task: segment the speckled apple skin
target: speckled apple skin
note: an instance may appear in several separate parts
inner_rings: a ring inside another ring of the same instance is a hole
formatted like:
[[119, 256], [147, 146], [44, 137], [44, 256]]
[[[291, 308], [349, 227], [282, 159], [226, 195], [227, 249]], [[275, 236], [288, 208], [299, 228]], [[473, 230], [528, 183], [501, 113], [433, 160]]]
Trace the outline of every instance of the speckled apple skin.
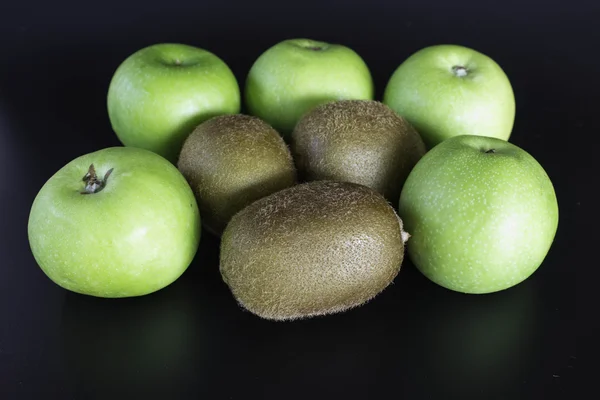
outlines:
[[409, 176], [402, 191], [399, 203], [399, 213], [411, 238], [407, 245], [407, 253], [414, 264], [427, 278], [444, 287], [459, 292], [477, 294], [496, 292], [515, 286], [533, 274], [545, 259], [557, 232], [559, 213], [557, 200], [552, 182], [539, 162], [524, 150], [504, 140], [488, 137], [464, 135], [448, 139], [432, 149], [419, 161]]

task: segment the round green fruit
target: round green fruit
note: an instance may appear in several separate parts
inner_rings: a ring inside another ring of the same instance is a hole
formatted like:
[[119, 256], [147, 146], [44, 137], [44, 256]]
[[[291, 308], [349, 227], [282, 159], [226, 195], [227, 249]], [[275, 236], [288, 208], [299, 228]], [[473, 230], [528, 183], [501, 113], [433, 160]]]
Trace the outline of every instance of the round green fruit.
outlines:
[[247, 77], [245, 91], [245, 102], [250, 114], [260, 117], [286, 137], [291, 133], [300, 117], [315, 106], [329, 101], [347, 99], [372, 99], [374, 95], [374, 87], [370, 71], [361, 57], [354, 51], [346, 46], [307, 39], [289, 39], [281, 42], [266, 50], [253, 64]]
[[500, 291], [518, 284], [534, 273], [544, 260], [554, 239], [558, 225], [558, 203], [552, 183], [542, 166], [526, 151], [501, 139], [472, 135], [464, 135], [448, 139], [430, 150], [416, 165], [409, 176], [401, 193], [398, 212], [411, 236], [407, 249], [410, 258], [418, 269], [433, 282], [455, 291], [474, 294]]
[[186, 270], [196, 253], [201, 235], [199, 210], [192, 191], [182, 174], [166, 159], [148, 150], [130, 147], [113, 147], [83, 155], [66, 164], [45, 183], [35, 198], [29, 215], [28, 236], [34, 258], [45, 274], [58, 285], [71, 291], [92, 296], [113, 298], [145, 295], [170, 285]]
[[511, 134], [515, 117], [515, 100], [513, 90], [508, 78], [500, 66], [492, 59], [486, 55], [466, 47], [454, 45], [436, 45], [419, 50], [403, 62], [393, 73], [385, 89], [383, 102], [409, 121], [422, 136], [427, 147], [431, 148], [444, 140], [457, 135], [478, 135], [508, 140]]
[[289, 149], [280, 135], [268, 124], [256, 117], [240, 114], [215, 117], [199, 125], [184, 143], [178, 163], [178, 167], [189, 183], [195, 194], [203, 220], [204, 226], [212, 233], [219, 236], [233, 215], [251, 203], [267, 195], [296, 184], [296, 171]]
[[169, 43], [162, 43], [146, 47], [130, 55], [117, 69], [110, 83], [107, 99], [108, 113], [112, 127], [120, 141], [126, 146], [139, 147], [153, 151], [175, 163], [184, 140], [198, 124], [211, 117], [224, 114], [234, 114], [240, 111], [241, 96], [237, 80], [228, 66], [216, 55], [206, 50], [183, 44]]

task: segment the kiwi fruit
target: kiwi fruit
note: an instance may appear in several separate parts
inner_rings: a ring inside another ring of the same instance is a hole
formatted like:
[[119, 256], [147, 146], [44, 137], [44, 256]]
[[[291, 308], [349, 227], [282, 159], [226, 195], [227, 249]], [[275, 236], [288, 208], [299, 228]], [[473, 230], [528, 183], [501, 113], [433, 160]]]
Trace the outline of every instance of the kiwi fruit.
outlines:
[[367, 186], [381, 193], [393, 204], [397, 204], [402, 187], [411, 170], [426, 152], [426, 147], [421, 137], [409, 122], [383, 103], [373, 100], [340, 100], [326, 103], [316, 107], [302, 116], [291, 135], [290, 146], [301, 181], [327, 180], [347, 181]]
[[404, 258], [405, 243], [410, 235], [403, 231], [402, 222], [392, 207], [381, 194], [363, 185], [346, 182], [328, 181], [314, 181], [293, 186], [267, 196], [251, 204], [233, 217], [223, 233], [220, 248], [220, 268], [221, 276], [240, 306], [261, 318], [273, 320], [294, 320], [341, 312], [364, 304], [384, 290], [397, 276]]
[[264, 121], [256, 117], [240, 114], [215, 116], [197, 126], [184, 142], [177, 165], [194, 192], [206, 230], [219, 237], [233, 215], [254, 201], [269, 194], [296, 184], [296, 170], [289, 148], [277, 131]]

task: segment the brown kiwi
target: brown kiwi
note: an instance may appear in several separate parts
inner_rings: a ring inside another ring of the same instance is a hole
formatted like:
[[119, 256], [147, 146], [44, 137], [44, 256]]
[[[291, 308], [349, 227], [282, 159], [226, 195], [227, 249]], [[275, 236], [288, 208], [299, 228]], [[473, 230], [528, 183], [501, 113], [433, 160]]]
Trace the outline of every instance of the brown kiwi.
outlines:
[[404, 119], [383, 103], [372, 100], [341, 100], [323, 104], [312, 109], [300, 119], [291, 136], [291, 149], [300, 178], [304, 181], [321, 180], [330, 180], [345, 181], [366, 185], [383, 194], [392, 204], [397, 205], [402, 187], [410, 171], [425, 153], [426, 148], [422, 139], [415, 129]]
[[198, 125], [185, 141], [180, 154], [177, 166], [192, 188], [198, 203], [203, 222], [208, 231], [219, 236], [232, 216], [254, 201], [279, 190], [296, 184], [296, 170], [288, 147], [276, 130], [259, 118], [240, 114], [214, 117]]
[[409, 236], [402, 228], [402, 221], [382, 195], [365, 186], [347, 182], [317, 181], [297, 185], [272, 194], [253, 203], [234, 216], [221, 237], [220, 272], [235, 298], [242, 307], [263, 318], [274, 320], [291, 320], [341, 312], [366, 303], [386, 288], [398, 274], [404, 258], [404, 245]]

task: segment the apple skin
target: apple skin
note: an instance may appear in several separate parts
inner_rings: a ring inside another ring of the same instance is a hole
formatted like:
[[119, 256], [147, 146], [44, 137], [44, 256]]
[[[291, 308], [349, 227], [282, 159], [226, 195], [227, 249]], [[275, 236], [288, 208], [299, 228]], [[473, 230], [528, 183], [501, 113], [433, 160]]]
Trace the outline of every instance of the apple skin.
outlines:
[[[399, 214], [410, 237], [407, 244], [407, 252], [414, 265], [430, 280], [446, 288], [459, 292], [477, 294], [496, 292], [509, 288], [525, 280], [537, 270], [549, 251], [558, 227], [558, 204], [552, 182], [541, 165], [526, 151], [502, 139], [473, 135], [463, 135], [447, 139], [425, 154], [411, 172], [402, 190], [399, 203]], [[485, 153], [492, 148], [494, 153]]]
[[[171, 284], [186, 270], [196, 253], [201, 235], [200, 214], [192, 191], [182, 174], [166, 159], [148, 150], [130, 147], [111, 147], [77, 157], [59, 170], [45, 183], [33, 201], [28, 222], [28, 238], [34, 258], [44, 273], [58, 285], [73, 292], [99, 297], [115, 298], [139, 296], [154, 292]], [[81, 194], [86, 184], [82, 179], [92, 163], [101, 178], [109, 169], [113, 169], [103, 189], [95, 193]]]
[[284, 40], [267, 49], [253, 64], [247, 76], [244, 95], [246, 105], [249, 113], [262, 119], [275, 128], [284, 138], [288, 138], [300, 117], [317, 105], [332, 101], [349, 99], [372, 100], [374, 95], [374, 84], [368, 67], [362, 58], [353, 50], [345, 46], [307, 39], [300, 38]]
[[241, 97], [239, 85], [233, 73], [225, 62], [209, 51], [188, 45], [173, 43], [160, 43], [138, 50], [122, 62], [115, 72], [110, 83], [107, 98], [108, 115], [113, 129], [121, 142], [126, 146], [140, 147], [157, 153], [175, 164], [184, 140], [198, 124], [214, 116], [239, 113], [241, 105]]
[[[393, 73], [384, 90], [383, 102], [410, 122], [421, 135], [429, 149], [446, 139], [459, 135], [478, 135], [508, 140], [512, 132], [515, 116], [515, 97], [510, 81], [500, 66], [488, 56], [470, 48], [456, 45], [436, 45], [421, 49], [406, 59]], [[467, 71], [460, 69], [454, 70], [454, 67], [464, 67]]]

